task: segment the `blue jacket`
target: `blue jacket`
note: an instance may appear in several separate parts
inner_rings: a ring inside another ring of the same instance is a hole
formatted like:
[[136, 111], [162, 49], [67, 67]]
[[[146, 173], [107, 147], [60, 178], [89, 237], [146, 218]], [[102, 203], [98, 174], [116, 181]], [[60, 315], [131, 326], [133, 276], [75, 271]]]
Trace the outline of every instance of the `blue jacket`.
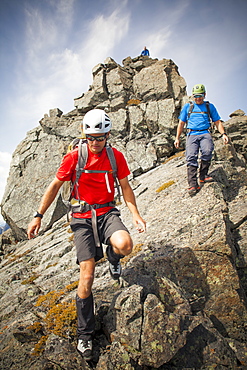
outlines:
[[149, 50], [148, 49], [144, 49], [141, 54], [143, 56], [149, 56]]
[[[188, 121], [187, 125], [187, 129], [189, 129], [194, 130], [189, 134], [202, 134], [204, 130], [206, 133], [210, 127], [210, 120], [207, 111], [207, 107], [205, 103], [201, 104], [197, 105], [199, 104], [194, 103], [194, 105], [193, 110], [188, 120], [188, 115], [190, 106], [190, 104], [189, 103], [185, 104], [180, 114], [179, 119], [184, 122]], [[210, 115], [213, 122], [215, 122], [221, 119], [216, 108], [215, 107], [212, 103], [209, 103]]]

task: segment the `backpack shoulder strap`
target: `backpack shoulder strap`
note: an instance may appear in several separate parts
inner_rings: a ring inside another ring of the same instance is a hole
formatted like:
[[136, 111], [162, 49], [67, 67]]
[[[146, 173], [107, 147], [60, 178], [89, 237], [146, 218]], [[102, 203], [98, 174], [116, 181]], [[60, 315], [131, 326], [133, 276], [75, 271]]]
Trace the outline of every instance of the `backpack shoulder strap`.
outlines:
[[194, 108], [194, 103], [193, 102], [189, 102], [190, 105], [189, 108], [187, 121], [188, 121], [192, 112]]
[[88, 148], [86, 142], [82, 139], [80, 139], [78, 145], [78, 161], [76, 167], [76, 181], [78, 181], [85, 166], [87, 162], [88, 156]]
[[210, 105], [209, 101], [205, 101], [206, 106], [207, 110], [207, 113], [209, 117], [210, 125], [212, 121], [210, 109]]
[[117, 174], [117, 166], [115, 157], [112, 147], [108, 144], [107, 143], [106, 148], [107, 154], [111, 165], [114, 176], [118, 175]]
[[114, 180], [117, 190], [117, 197], [120, 202], [120, 197], [121, 197], [120, 193], [120, 189], [117, 177], [117, 165], [114, 153], [112, 148], [107, 142], [106, 147], [107, 154], [111, 165], [111, 166], [113, 173]]
[[187, 127], [188, 121], [192, 112], [194, 108], [194, 103], [190, 101], [189, 104], [189, 108], [187, 116], [187, 120], [185, 126], [185, 130]]

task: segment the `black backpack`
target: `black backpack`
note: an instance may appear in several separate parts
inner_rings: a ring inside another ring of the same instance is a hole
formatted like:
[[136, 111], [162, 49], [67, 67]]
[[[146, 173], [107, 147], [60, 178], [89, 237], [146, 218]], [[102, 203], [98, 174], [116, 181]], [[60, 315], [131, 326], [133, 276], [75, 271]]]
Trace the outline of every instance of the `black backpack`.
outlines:
[[210, 105], [209, 101], [205, 101], [206, 106], [207, 110], [206, 112], [193, 112], [194, 107], [194, 103], [193, 102], [189, 102], [190, 106], [189, 108], [187, 121], [187, 123], [189, 119], [191, 114], [195, 113], [199, 113], [204, 114], [204, 113], [208, 114], [210, 125], [211, 125], [212, 120], [210, 110]]

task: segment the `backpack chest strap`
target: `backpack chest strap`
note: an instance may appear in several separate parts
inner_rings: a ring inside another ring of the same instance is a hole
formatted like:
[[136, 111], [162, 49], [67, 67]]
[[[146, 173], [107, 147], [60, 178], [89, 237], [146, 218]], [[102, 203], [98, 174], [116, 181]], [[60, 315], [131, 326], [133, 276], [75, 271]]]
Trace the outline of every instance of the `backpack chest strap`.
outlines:
[[80, 172], [85, 173], [113, 173], [113, 170], [84, 170], [84, 169]]

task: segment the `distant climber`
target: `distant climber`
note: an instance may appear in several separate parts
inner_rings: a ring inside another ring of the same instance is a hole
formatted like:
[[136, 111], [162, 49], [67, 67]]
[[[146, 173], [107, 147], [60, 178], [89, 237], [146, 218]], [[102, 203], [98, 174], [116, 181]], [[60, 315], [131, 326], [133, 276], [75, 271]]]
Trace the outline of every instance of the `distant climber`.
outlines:
[[143, 52], [142, 50], [141, 55], [142, 56], [150, 56], [149, 51], [146, 47], [145, 45]]
[[[211, 119], [223, 138], [224, 144], [227, 144], [229, 140], [224, 128], [220, 117], [214, 105], [211, 103], [204, 101], [206, 93], [205, 86], [201, 84], [198, 84], [193, 87], [192, 92], [194, 102], [185, 104], [181, 111], [179, 118], [179, 123], [177, 129], [177, 135], [174, 144], [176, 148], [179, 148], [180, 140], [180, 135], [182, 134], [184, 127], [187, 121], [186, 157], [188, 182], [189, 186], [188, 191], [191, 196], [195, 195], [199, 191], [201, 186], [206, 182], [212, 182], [213, 178], [207, 174], [208, 172], [214, 148], [213, 140], [209, 131], [211, 124]], [[199, 178], [200, 187], [197, 178], [198, 160], [199, 150], [201, 155], [200, 159]]]

